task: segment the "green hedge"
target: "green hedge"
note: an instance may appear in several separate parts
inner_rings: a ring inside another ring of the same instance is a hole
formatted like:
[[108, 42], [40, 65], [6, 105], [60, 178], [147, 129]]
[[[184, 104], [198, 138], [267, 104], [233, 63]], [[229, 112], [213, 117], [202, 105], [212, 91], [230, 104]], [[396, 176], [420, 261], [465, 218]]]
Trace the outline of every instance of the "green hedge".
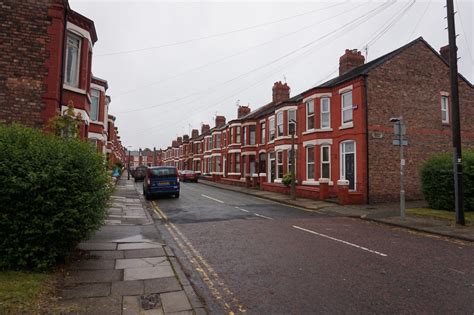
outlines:
[[[452, 211], [454, 211], [454, 200], [453, 159], [452, 154], [438, 154], [427, 160], [421, 170], [422, 186], [423, 195], [431, 208]], [[474, 211], [474, 151], [466, 151], [463, 155], [463, 185], [464, 207], [464, 211]]]
[[67, 140], [51, 135], [46, 135], [39, 130], [31, 129], [17, 125], [8, 127], [0, 124], [0, 269], [20, 269], [24, 268], [45, 269], [66, 258], [79, 242], [86, 238], [101, 225], [105, 217], [107, 202], [110, 194], [109, 179], [106, 173], [103, 159], [90, 144], [76, 140]]

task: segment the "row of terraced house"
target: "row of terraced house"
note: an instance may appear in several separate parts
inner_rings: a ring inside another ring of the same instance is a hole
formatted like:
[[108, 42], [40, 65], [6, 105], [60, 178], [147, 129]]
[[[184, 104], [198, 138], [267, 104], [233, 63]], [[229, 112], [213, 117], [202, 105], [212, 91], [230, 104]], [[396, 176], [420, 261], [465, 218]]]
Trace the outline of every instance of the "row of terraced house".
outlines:
[[9, 1], [0, 1], [1, 14], [0, 25], [2, 31], [0, 35], [0, 123], [19, 123], [38, 128], [44, 129], [52, 118], [65, 113], [69, 104], [73, 104], [75, 113], [81, 116], [79, 135], [83, 140], [92, 142], [106, 157], [110, 165], [124, 161], [124, 149], [119, 136], [115, 117], [109, 113], [111, 98], [106, 94], [108, 87], [107, 81], [92, 75], [93, 46], [98, 39], [94, 22], [71, 9], [67, 0]]
[[[289, 188], [282, 184], [283, 175], [290, 172], [291, 130], [296, 130], [294, 137], [296, 178], [296, 195], [317, 200], [336, 198], [343, 204], [369, 203], [398, 199], [400, 168], [399, 147], [394, 144], [394, 127], [391, 118], [402, 118], [406, 125], [405, 167], [406, 171], [405, 188], [408, 199], [421, 199], [420, 169], [424, 161], [432, 155], [441, 152], [452, 152], [450, 87], [448, 46], [442, 47], [439, 53], [421, 37], [389, 53], [367, 63], [359, 51], [347, 49], [339, 61], [339, 76], [294, 96], [290, 96], [290, 88], [286, 83], [276, 82], [272, 89], [272, 101], [252, 111], [247, 106], [239, 106], [236, 118], [228, 121], [222, 116], [216, 116], [214, 128], [203, 124], [201, 130], [194, 129], [191, 134], [173, 140], [171, 146], [160, 151], [158, 165], [173, 165], [181, 169], [190, 169], [201, 173], [201, 177], [222, 183], [252, 187], [275, 192], [289, 193]], [[459, 83], [462, 141], [464, 148], [472, 148], [474, 144], [474, 86], [460, 74]]]

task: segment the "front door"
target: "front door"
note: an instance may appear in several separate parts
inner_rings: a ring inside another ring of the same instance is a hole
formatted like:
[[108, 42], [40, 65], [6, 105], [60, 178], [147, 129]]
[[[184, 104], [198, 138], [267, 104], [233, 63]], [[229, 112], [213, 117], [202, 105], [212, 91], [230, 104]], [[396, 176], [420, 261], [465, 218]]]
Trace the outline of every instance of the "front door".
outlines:
[[355, 184], [356, 180], [355, 161], [355, 141], [347, 141], [342, 143], [341, 144], [341, 178], [349, 181], [349, 190], [355, 190], [356, 188]]

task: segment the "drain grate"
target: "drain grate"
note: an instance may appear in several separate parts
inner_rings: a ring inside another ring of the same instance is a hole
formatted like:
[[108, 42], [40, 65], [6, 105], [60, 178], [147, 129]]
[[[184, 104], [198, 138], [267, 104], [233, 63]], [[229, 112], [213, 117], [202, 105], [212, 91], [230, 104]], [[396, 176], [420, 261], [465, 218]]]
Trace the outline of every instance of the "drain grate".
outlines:
[[157, 295], [155, 292], [155, 294], [151, 294], [145, 295], [140, 296], [140, 304], [142, 309], [145, 310], [157, 309], [158, 308], [161, 306], [161, 300], [158, 293]]

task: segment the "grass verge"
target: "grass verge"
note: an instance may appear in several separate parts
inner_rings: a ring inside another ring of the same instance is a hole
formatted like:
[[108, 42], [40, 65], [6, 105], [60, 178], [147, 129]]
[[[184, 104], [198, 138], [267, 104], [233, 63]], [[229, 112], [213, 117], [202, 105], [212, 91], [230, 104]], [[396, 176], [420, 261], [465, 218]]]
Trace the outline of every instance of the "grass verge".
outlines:
[[[443, 210], [438, 210], [427, 208], [410, 208], [412, 209], [407, 209], [407, 214], [424, 217], [430, 217], [434, 218], [447, 220], [455, 222], [455, 214], [456, 213]], [[465, 212], [465, 217], [466, 225], [474, 225], [474, 212]]]
[[0, 273], [0, 314], [35, 314], [40, 313], [49, 308], [51, 302], [50, 299], [54, 290], [53, 274], [16, 271], [4, 271]]

